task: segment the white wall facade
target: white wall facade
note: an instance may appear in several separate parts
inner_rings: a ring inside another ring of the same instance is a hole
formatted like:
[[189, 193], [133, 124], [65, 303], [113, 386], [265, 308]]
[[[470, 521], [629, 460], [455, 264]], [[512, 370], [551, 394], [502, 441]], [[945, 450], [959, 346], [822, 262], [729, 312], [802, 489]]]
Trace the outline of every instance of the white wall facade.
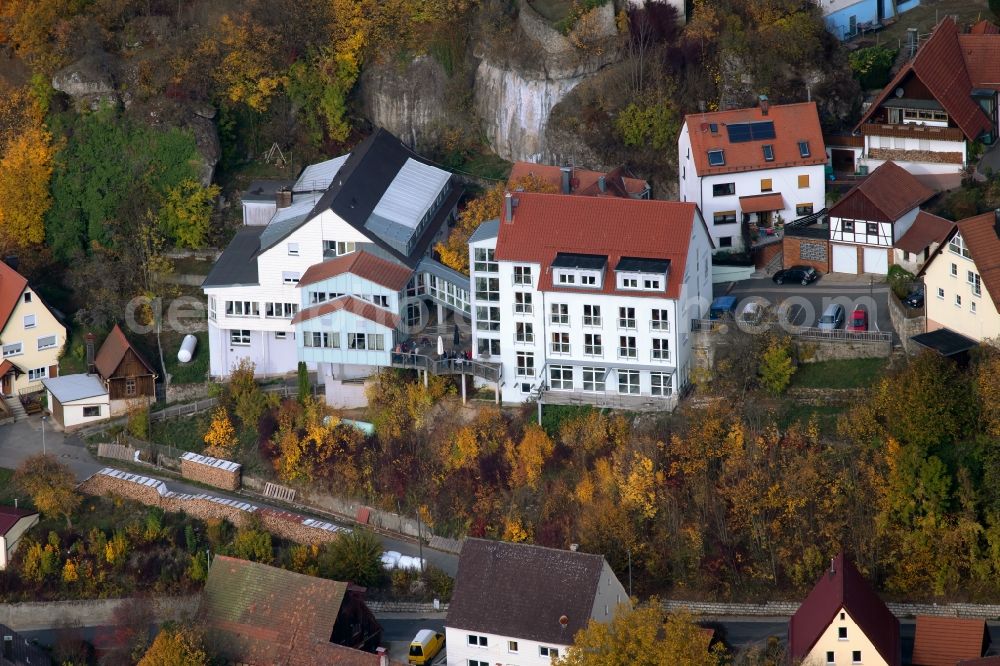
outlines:
[[[802, 666], [857, 666], [862, 664], [866, 666], [888, 666], [887, 660], [883, 659], [869, 639], [846, 610], [842, 608], [802, 662]], [[839, 638], [841, 629], [846, 629], [846, 639]], [[860, 659], [856, 661], [853, 658], [855, 650], [860, 652]], [[834, 658], [831, 662], [828, 658], [832, 651]]]
[[[288, 332], [249, 329], [245, 326], [234, 324], [232, 329], [222, 328], [211, 320], [208, 324], [210, 364], [210, 374], [214, 377], [226, 377], [243, 358], [249, 358], [255, 365], [255, 374], [259, 376], [280, 375], [297, 371], [298, 358], [296, 349], [295, 332], [288, 323]], [[249, 345], [232, 344], [232, 330], [250, 330]], [[316, 366], [311, 366], [309, 370], [314, 370]], [[277, 337], [284, 334], [286, 338]]]
[[0, 570], [4, 570], [16, 551], [19, 542], [24, 533], [39, 522], [40, 518], [39, 514], [35, 514], [21, 519], [8, 531], [6, 535], [0, 535]]
[[[473, 289], [472, 350], [476, 357], [484, 359], [482, 341], [497, 341], [503, 377], [501, 395], [503, 402], [517, 403], [535, 399], [542, 384], [549, 391], [573, 392], [578, 397], [609, 395], [633, 395], [669, 399], [687, 384], [690, 368], [689, 319], [699, 318], [707, 311], [712, 298], [711, 243], [701, 220], [696, 218], [693, 225], [680, 298], [672, 299], [636, 292], [636, 297], [581, 289], [570, 291], [538, 291], [541, 265], [528, 262], [498, 261], [496, 273], [477, 271], [475, 252], [476, 248], [495, 249], [497, 239], [493, 238], [470, 244]], [[476, 286], [477, 278], [497, 278], [499, 282], [499, 301], [482, 300]], [[638, 371], [638, 390], [621, 388], [619, 371]], [[635, 339], [635, 358], [619, 357], [621, 336]], [[514, 285], [514, 266], [531, 268], [531, 284]], [[568, 336], [569, 353], [554, 350], [553, 335]], [[566, 305], [568, 316], [566, 323], [553, 319], [552, 305]], [[516, 307], [517, 293], [531, 295], [531, 311]], [[519, 368], [519, 354], [531, 354], [533, 371], [525, 372]], [[634, 309], [634, 324], [620, 322], [620, 308]], [[497, 308], [499, 324], [483, 318], [483, 308]], [[519, 340], [519, 326], [531, 326], [532, 340]], [[599, 307], [600, 319], [586, 319], [585, 306]], [[666, 324], [654, 324], [653, 310], [666, 311]], [[588, 379], [594, 369], [600, 369], [604, 387]], [[616, 280], [614, 265], [605, 267], [603, 280]], [[668, 353], [654, 352], [654, 339], [666, 342]], [[600, 337], [601, 349], [596, 354], [594, 337], [588, 350], [588, 335]], [[562, 381], [554, 381], [552, 366], [558, 366]]]
[[244, 225], [251, 226], [262, 226], [267, 225], [277, 208], [276, 201], [264, 202], [250, 202], [244, 201], [242, 205], [243, 207], [243, 219]]
[[25, 372], [11, 381], [12, 396], [22, 390], [42, 389], [40, 379], [58, 376], [58, 360], [66, 340], [66, 330], [31, 288], [25, 288], [0, 335], [3, 345], [3, 358], [9, 359]]
[[[572, 641], [572, 636], [568, 637], [565, 644], [551, 644], [525, 640], [515, 637], [469, 631], [445, 626], [445, 630], [448, 666], [495, 666], [499, 664], [503, 666], [550, 666], [553, 660], [550, 656], [541, 656], [540, 647], [558, 649], [558, 656], [563, 656], [568, 646]], [[469, 635], [480, 637], [486, 637], [487, 646], [469, 645]], [[515, 647], [509, 644], [515, 642]]]
[[[744, 249], [743, 234], [743, 212], [740, 206], [739, 197], [781, 193], [784, 203], [784, 209], [772, 213], [775, 219], [779, 214], [785, 223], [801, 217], [796, 211], [798, 205], [812, 205], [814, 213], [825, 207], [825, 165], [785, 167], [699, 176], [695, 160], [691, 154], [691, 143], [687, 123], [683, 123], [678, 140], [679, 193], [681, 201], [691, 201], [697, 204], [709, 229], [717, 251], [738, 251]], [[712, 186], [734, 183], [734, 195], [714, 196]], [[733, 223], [716, 224], [716, 213], [735, 211], [737, 220]], [[799, 176], [808, 176], [808, 187], [799, 187]], [[762, 190], [762, 180], [771, 180], [771, 190]]]
[[976, 295], [969, 281], [969, 271], [978, 276], [978, 270], [973, 260], [953, 251], [946, 245], [927, 267], [924, 276], [925, 290], [925, 303], [928, 331], [947, 328], [978, 341], [1000, 338], [1000, 315], [985, 285], [981, 283], [980, 294]]
[[[111, 415], [109, 395], [105, 394], [62, 404], [63, 421], [62, 425], [65, 429], [69, 429], [108, 419]], [[97, 407], [100, 412], [95, 416], [84, 416], [84, 408]], [[55, 400], [52, 392], [47, 392], [48, 403], [51, 411]]]

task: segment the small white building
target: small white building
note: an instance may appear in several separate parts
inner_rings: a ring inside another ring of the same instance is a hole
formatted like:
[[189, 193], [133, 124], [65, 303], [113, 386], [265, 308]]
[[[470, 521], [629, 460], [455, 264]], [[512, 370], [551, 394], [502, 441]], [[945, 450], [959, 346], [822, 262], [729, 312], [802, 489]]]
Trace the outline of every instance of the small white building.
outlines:
[[111, 412], [111, 403], [107, 388], [97, 375], [87, 374], [76, 374], [44, 379], [42, 383], [46, 390], [49, 410], [55, 423], [67, 430], [110, 418]]
[[955, 223], [951, 221], [921, 210], [917, 215], [911, 227], [896, 241], [894, 251], [894, 263], [914, 274], [918, 273], [952, 230]]
[[252, 182], [240, 195], [242, 207], [244, 225], [253, 226], [263, 226], [268, 224], [278, 207], [285, 207], [291, 203], [293, 181], [267, 180], [258, 180]]
[[39, 522], [39, 514], [33, 511], [7, 506], [0, 506], [0, 570], [4, 570], [7, 566], [14, 554], [21, 538], [28, 530]]
[[630, 605], [628, 594], [603, 556], [525, 544], [467, 539], [463, 545], [453, 592], [445, 625], [448, 666], [549, 666], [554, 658], [564, 656], [576, 633], [587, 626], [590, 620], [610, 623], [619, 604]]
[[680, 200], [697, 204], [710, 230], [716, 249], [720, 251], [741, 251], [775, 235], [783, 224], [825, 208], [825, 168], [827, 157], [816, 106], [813, 102], [771, 106], [763, 96], [758, 107], [687, 115], [677, 140]]
[[508, 195], [502, 220], [482, 224], [470, 240], [473, 304], [472, 318], [473, 352], [479, 360], [497, 363], [502, 367], [502, 400], [511, 404], [535, 399], [543, 403], [582, 402], [611, 407], [673, 409], [680, 391], [688, 382], [691, 359], [689, 336], [690, 320], [707, 312], [712, 296], [710, 259], [713, 244], [696, 205], [689, 203], [517, 192]]

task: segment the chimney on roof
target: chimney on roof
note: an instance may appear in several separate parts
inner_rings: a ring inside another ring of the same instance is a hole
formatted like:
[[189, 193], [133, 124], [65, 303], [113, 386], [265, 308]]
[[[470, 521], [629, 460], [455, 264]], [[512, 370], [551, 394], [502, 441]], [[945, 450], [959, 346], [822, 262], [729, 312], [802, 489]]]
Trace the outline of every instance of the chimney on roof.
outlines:
[[281, 188], [276, 193], [276, 206], [278, 209], [290, 207], [292, 203], [292, 191], [287, 188]]
[[561, 194], [571, 194], [571, 183], [572, 167], [561, 167]]
[[94, 357], [95, 359], [94, 349], [95, 337], [93, 333], [89, 332], [85, 335], [86, 351], [87, 372], [94, 375], [95, 371]]
[[504, 214], [505, 223], [513, 223], [513, 199], [511, 193], [507, 191], [504, 198], [505, 204]]
[[605, 193], [607, 188], [606, 183], [606, 175], [602, 175], [598, 177], [598, 185], [600, 193]]
[[769, 109], [769, 101], [767, 95], [759, 95], [759, 102], [762, 116], [767, 116]]

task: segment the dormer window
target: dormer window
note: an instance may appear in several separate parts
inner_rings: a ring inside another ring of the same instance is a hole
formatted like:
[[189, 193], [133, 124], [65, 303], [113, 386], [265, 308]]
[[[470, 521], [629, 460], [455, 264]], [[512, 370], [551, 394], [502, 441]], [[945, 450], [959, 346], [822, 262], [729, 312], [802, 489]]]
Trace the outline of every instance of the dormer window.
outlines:
[[553, 284], [557, 286], [592, 288], [600, 288], [603, 283], [603, 272], [607, 262], [607, 257], [600, 255], [594, 255], [563, 253], [558, 253], [551, 266]]
[[666, 286], [667, 273], [669, 269], [670, 260], [626, 257], [622, 257], [616, 266], [617, 288], [624, 290], [663, 291]]
[[724, 166], [725, 164], [724, 151], [720, 149], [714, 150], [708, 150], [708, 161], [710, 166]]
[[774, 162], [773, 144], [764, 144], [762, 147], [764, 159], [767, 162]]
[[808, 141], [799, 141], [798, 144], [799, 151], [802, 158], [807, 158], [811, 156], [811, 153]]
[[710, 132], [713, 136], [718, 134], [718, 124], [716, 123], [710, 123], [709, 126]]

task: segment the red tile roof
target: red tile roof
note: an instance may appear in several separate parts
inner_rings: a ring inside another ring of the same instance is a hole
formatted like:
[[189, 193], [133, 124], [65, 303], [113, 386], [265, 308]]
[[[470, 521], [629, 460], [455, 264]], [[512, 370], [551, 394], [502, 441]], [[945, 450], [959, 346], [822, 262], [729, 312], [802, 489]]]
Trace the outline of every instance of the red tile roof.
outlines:
[[[648, 183], [644, 180], [624, 176], [624, 168], [619, 167], [607, 173], [572, 167], [571, 180], [571, 194], [590, 196], [625, 197], [640, 194], [649, 188]], [[513, 189], [517, 180], [532, 175], [552, 185], [557, 193], [562, 191], [562, 174], [560, 166], [538, 164], [529, 162], [515, 162], [508, 177], [508, 187]], [[600, 192], [599, 181], [601, 176], [605, 176], [606, 192]]]
[[769, 193], [757, 195], [743, 196], [739, 197], [741, 213], [755, 213], [779, 210], [783, 210], [785, 206], [783, 197], [781, 193]]
[[829, 211], [829, 216], [868, 221], [894, 222], [909, 211], [925, 202], [934, 195], [934, 191], [925, 186], [911, 174], [891, 161], [887, 161], [874, 170], [870, 176], [847, 192]]
[[20, 299], [22, 293], [27, 286], [27, 280], [4, 262], [0, 261], [0, 331], [2, 331]]
[[15, 374], [15, 376], [23, 374], [23, 370], [8, 359], [4, 359], [0, 364], [0, 377], [2, 377], [13, 371]]
[[969, 33], [973, 35], [987, 35], [1000, 34], [1000, 27], [987, 20], [983, 19], [970, 28]]
[[989, 643], [986, 625], [984, 619], [964, 619], [944, 617], [918, 616], [916, 620], [916, 629], [913, 652], [911, 663], [915, 666], [953, 666], [961, 660], [981, 657]]
[[[966, 58], [962, 41], [968, 40], [990, 40], [995, 43], [1000, 37], [988, 35], [960, 36], [956, 24], [950, 17], [946, 17], [938, 24], [930, 38], [920, 48], [914, 58], [906, 63], [863, 115], [857, 127], [868, 121], [871, 117], [905, 80], [912, 76], [917, 78], [941, 105], [969, 140], [975, 140], [981, 133], [991, 131], [991, 121], [971, 96], [972, 88], [985, 87], [978, 79], [988, 71], [997, 69], [986, 65], [981, 67]], [[976, 58], [987, 54], [976, 47]]]
[[833, 561], [833, 572], [827, 569], [790, 621], [788, 632], [789, 654], [792, 661], [805, 658], [842, 609], [846, 611], [863, 632], [889, 666], [901, 666], [901, 652], [899, 623], [849, 559], [841, 554]]
[[630, 296], [663, 297], [663, 292], [618, 291], [612, 271], [622, 257], [665, 259], [670, 261], [666, 298], [678, 298], [684, 274], [690, 240], [697, 210], [695, 204], [669, 201], [582, 197], [570, 195], [528, 193], [513, 193], [516, 204], [511, 224], [502, 215], [495, 254], [498, 260], [533, 262], [542, 265], [538, 288], [542, 291], [594, 292], [592, 289], [571, 289], [553, 285], [549, 268], [558, 253], [594, 254], [608, 257], [608, 266], [602, 292]]
[[5, 535], [22, 519], [29, 516], [36, 515], [36, 512], [8, 506], [0, 506], [0, 535]]
[[343, 274], [349, 273], [396, 291], [403, 290], [413, 273], [412, 269], [398, 263], [381, 258], [362, 250], [322, 262], [309, 267], [299, 281], [299, 286], [305, 286]]
[[395, 328], [399, 322], [399, 317], [395, 314], [374, 305], [354, 296], [343, 296], [299, 311], [292, 319], [292, 323], [295, 324], [343, 310], [347, 311], [389, 328]]
[[990, 656], [977, 659], [965, 660], [958, 662], [957, 666], [1000, 666], [1000, 655], [995, 656]]
[[907, 252], [916, 253], [922, 252], [933, 243], [941, 244], [953, 228], [955, 223], [951, 221], [921, 210], [917, 215], [909, 230], [895, 243], [896, 247]]
[[[687, 115], [685, 119], [690, 138], [692, 155], [698, 176], [755, 170], [825, 164], [826, 157], [823, 137], [815, 102], [800, 103], [770, 106], [767, 117], [763, 115], [759, 107]], [[775, 138], [734, 143], [730, 143], [725, 125], [756, 121], [773, 121], [775, 130]], [[710, 166], [708, 162], [708, 150], [724, 149], [725, 166]], [[809, 141], [810, 157], [801, 157], [798, 145], [799, 141]], [[763, 151], [763, 144], [772, 144], [774, 161], [765, 161]], [[718, 125], [718, 131], [714, 136], [709, 128], [712, 123]]]
[[981, 88], [1000, 89], [1000, 34], [994, 33], [958, 35], [959, 42], [969, 75], [970, 81], [974, 88]]
[[[995, 212], [990, 212], [961, 220], [956, 223], [955, 230], [944, 240], [948, 241], [956, 233], [960, 233], [982, 280], [983, 286], [990, 296], [996, 308], [1000, 311], [1000, 223]], [[936, 257], [947, 247], [944, 241], [935, 256]]]
[[151, 375], [156, 373], [153, 368], [148, 362], [128, 340], [120, 327], [116, 324], [103, 343], [96, 356], [94, 363], [98, 372], [102, 378], [106, 379], [112, 376], [118, 368], [128, 351], [131, 350]]

